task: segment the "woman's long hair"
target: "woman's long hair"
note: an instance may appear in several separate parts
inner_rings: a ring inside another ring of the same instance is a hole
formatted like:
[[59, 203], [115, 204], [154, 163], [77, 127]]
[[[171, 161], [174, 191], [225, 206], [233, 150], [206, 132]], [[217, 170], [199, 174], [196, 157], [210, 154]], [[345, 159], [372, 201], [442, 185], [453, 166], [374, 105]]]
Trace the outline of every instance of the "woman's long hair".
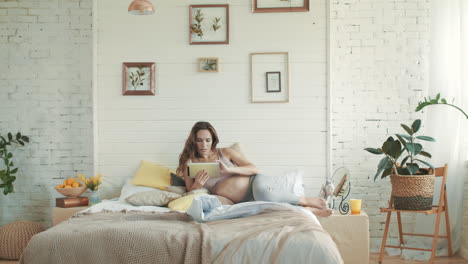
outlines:
[[178, 167], [176, 171], [177, 175], [182, 175], [185, 167], [189, 159], [202, 158], [198, 152], [197, 147], [197, 143], [196, 138], [198, 131], [205, 129], [209, 131], [211, 135], [212, 139], [211, 151], [215, 151], [217, 145], [219, 141], [219, 139], [215, 129], [209, 122], [200, 121], [195, 124], [192, 128], [190, 133], [186, 141], [183, 152], [179, 155], [179, 163]]

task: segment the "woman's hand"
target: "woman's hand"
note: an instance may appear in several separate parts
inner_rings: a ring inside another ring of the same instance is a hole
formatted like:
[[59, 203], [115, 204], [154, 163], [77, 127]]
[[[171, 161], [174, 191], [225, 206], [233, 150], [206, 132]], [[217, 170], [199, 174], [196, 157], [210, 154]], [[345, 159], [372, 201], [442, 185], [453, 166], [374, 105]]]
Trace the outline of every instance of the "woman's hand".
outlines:
[[199, 188], [203, 187], [206, 182], [209, 178], [208, 173], [204, 170], [200, 170], [195, 177], [195, 184], [193, 185], [198, 185], [197, 188]]
[[233, 174], [233, 173], [230, 167], [227, 167], [221, 160], [217, 160], [218, 164], [219, 162], [220, 168], [220, 174], [228, 175], [232, 176]]

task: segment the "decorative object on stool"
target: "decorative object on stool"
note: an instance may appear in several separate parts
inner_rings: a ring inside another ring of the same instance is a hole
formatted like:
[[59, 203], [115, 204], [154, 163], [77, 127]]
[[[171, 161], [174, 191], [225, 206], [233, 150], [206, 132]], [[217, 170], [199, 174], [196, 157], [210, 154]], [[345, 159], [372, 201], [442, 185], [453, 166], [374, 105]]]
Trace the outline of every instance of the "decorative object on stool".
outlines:
[[25, 247], [26, 247], [32, 237], [36, 234], [45, 231], [41, 224], [35, 222], [29, 221], [16, 221], [14, 222], [0, 227], [0, 259], [13, 260], [19, 260]]
[[89, 198], [89, 204], [92, 205], [99, 203], [101, 200], [98, 192], [99, 186], [102, 182], [102, 174], [98, 173], [96, 177], [91, 176], [89, 179], [85, 179], [87, 178], [82, 174], [78, 174], [78, 178], [90, 189], [92, 193], [90, 197]]
[[[339, 167], [333, 174], [330, 180], [327, 178], [326, 184], [322, 186], [319, 196], [323, 198], [328, 202], [329, 208], [335, 209], [336, 204], [335, 199], [338, 198], [341, 200], [338, 207], [339, 212], [344, 215], [348, 213], [350, 208], [348, 202], [347, 204], [346, 199], [349, 195], [351, 190], [351, 183], [349, 180], [349, 174], [350, 176], [349, 170], [345, 167]], [[336, 187], [332, 183], [335, 178], [341, 180]]]
[[[434, 183], [434, 174], [430, 169], [420, 168], [418, 163], [428, 166], [432, 169], [435, 168], [427, 162], [420, 159], [418, 155], [431, 158], [431, 154], [425, 151], [422, 145], [414, 141], [421, 140], [434, 142], [435, 141], [432, 137], [415, 135], [419, 130], [421, 126], [421, 120], [414, 120], [410, 128], [408, 125], [400, 124], [408, 134], [396, 134], [397, 139], [390, 137], [384, 142], [381, 148], [366, 148], [365, 150], [373, 154], [379, 155], [383, 154], [386, 156], [379, 162], [377, 172], [374, 177], [375, 181], [379, 175], [382, 179], [391, 174], [392, 192], [395, 209], [400, 210], [428, 210], [432, 208], [432, 203]], [[408, 155], [402, 159], [398, 164], [399, 157], [406, 151]]]
[[95, 191], [91, 191], [91, 195], [89, 199], [89, 204], [92, 205], [96, 204], [100, 202], [101, 202], [101, 200], [98, 192], [97, 190]]
[[56, 207], [66, 208], [73, 207], [87, 206], [89, 203], [89, 198], [87, 197], [77, 197], [75, 198], [56, 198]]

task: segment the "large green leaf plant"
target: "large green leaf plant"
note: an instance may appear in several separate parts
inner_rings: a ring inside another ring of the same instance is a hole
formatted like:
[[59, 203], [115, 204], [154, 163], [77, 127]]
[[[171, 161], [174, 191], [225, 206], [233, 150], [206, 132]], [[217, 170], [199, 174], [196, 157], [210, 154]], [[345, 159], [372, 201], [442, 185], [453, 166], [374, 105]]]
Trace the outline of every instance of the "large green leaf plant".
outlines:
[[[406, 134], [396, 134], [396, 139], [391, 136], [383, 143], [382, 148], [365, 148], [366, 151], [376, 155], [385, 155], [379, 162], [377, 171], [374, 177], [374, 181], [380, 176], [382, 179], [393, 173], [392, 170], [396, 170], [397, 173], [403, 175], [420, 175], [427, 174], [428, 170], [420, 167], [420, 165], [424, 165], [434, 169], [433, 166], [419, 157], [420, 155], [431, 159], [431, 154], [425, 151], [422, 145], [416, 141], [418, 140], [434, 142], [434, 138], [427, 136], [417, 136], [416, 134], [421, 127], [422, 122], [418, 119], [413, 122], [411, 126], [401, 124], [402, 128], [405, 130]], [[399, 164], [397, 161], [403, 156], [404, 156]]]
[[24, 142], [29, 142], [29, 137], [25, 136], [18, 132], [15, 137], [10, 133], [8, 133], [6, 138], [0, 135], [0, 159], [3, 159], [3, 164], [7, 168], [0, 170], [0, 178], [1, 182], [0, 184], [0, 188], [3, 188], [3, 194], [6, 195], [10, 193], [14, 192], [13, 182], [17, 179], [15, 175], [19, 169], [14, 167], [14, 164], [12, 160], [13, 154], [8, 150], [7, 146], [11, 146], [13, 144], [18, 144], [24, 146]]

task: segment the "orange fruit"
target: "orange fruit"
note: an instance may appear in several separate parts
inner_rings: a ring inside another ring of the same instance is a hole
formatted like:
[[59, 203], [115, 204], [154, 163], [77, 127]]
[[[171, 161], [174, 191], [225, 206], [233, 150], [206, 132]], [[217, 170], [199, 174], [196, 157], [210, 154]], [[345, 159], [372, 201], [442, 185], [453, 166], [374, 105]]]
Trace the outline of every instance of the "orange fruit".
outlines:
[[67, 185], [63, 188], [72, 188], [72, 186], [68, 185]]
[[59, 188], [63, 188], [65, 186], [62, 184], [60, 184], [55, 187]]
[[80, 187], [78, 182], [73, 182], [73, 184], [71, 186], [75, 188], [76, 187]]

